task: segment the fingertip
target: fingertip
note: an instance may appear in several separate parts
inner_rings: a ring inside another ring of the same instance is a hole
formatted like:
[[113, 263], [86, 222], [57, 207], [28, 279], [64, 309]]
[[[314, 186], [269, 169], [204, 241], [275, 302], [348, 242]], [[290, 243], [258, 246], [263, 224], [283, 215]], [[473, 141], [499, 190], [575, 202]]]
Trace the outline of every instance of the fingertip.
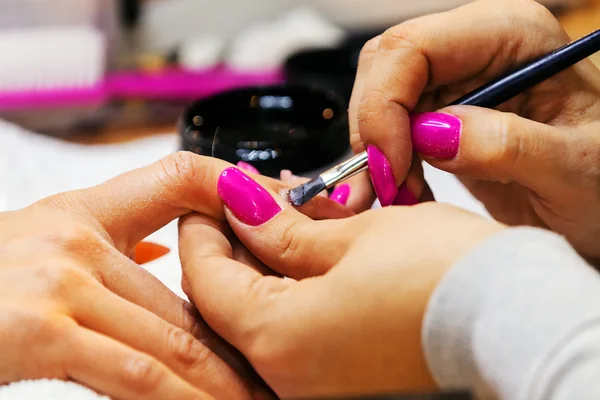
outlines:
[[419, 153], [432, 158], [446, 160], [454, 159], [458, 155], [462, 128], [462, 122], [460, 118], [452, 114], [444, 112], [430, 112], [411, 115], [411, 135], [414, 150]]
[[351, 187], [349, 183], [345, 183], [336, 187], [334, 191], [332, 193], [330, 197], [332, 200], [342, 205], [346, 205], [348, 202], [349, 198], [351, 194]]
[[241, 169], [254, 174], [259, 175], [260, 175], [260, 171], [252, 165], [243, 161], [239, 161], [236, 166]]
[[397, 187], [391, 163], [377, 146], [369, 145], [367, 149], [369, 171], [373, 185], [378, 198], [383, 207], [391, 205], [397, 193]]
[[247, 225], [256, 226], [262, 225], [270, 220], [276, 215], [282, 211], [282, 208], [270, 192], [239, 169], [231, 167], [223, 171], [218, 182], [218, 193], [228, 209], [232, 211], [236, 218]]

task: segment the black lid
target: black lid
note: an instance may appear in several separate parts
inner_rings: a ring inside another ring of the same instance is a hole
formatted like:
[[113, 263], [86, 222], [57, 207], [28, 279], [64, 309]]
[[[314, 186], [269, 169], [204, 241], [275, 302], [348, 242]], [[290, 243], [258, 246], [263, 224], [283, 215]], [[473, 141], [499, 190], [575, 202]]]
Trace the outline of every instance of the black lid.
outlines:
[[360, 51], [350, 47], [341, 47], [330, 49], [313, 49], [303, 50], [294, 54], [287, 59], [284, 65], [284, 72], [286, 81], [292, 84], [304, 85], [322, 89], [330, 89], [339, 93], [343, 98], [342, 100], [347, 104], [351, 95], [356, 74], [358, 57]]
[[242, 160], [254, 166], [265, 175], [278, 176], [281, 169], [289, 169], [297, 174], [318, 169], [334, 161], [349, 149], [348, 124], [346, 107], [335, 91], [293, 86], [271, 86], [267, 87], [252, 87], [225, 92], [209, 98], [193, 102], [180, 119], [179, 126], [183, 148], [198, 154], [220, 158], [235, 164]]

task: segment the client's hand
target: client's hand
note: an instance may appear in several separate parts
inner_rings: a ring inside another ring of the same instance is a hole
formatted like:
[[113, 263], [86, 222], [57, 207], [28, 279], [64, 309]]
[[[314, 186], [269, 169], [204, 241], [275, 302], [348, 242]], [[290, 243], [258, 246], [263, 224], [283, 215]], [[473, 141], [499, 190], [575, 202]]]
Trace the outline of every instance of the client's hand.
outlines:
[[[207, 323], [222, 337], [241, 351], [270, 386], [282, 397], [296, 397], [377, 393], [430, 388], [434, 386], [423, 357], [420, 340], [421, 324], [429, 297], [446, 270], [481, 241], [504, 228], [499, 224], [450, 207], [433, 203], [410, 208], [400, 207], [371, 211], [346, 219], [313, 222], [237, 169], [227, 169], [219, 180], [219, 192], [227, 208], [228, 224], [206, 216], [190, 215], [180, 222], [180, 250], [186, 291]], [[295, 279], [282, 279], [279, 274]]]
[[[22, 210], [0, 214], [0, 384], [25, 379], [53, 378], [73, 380], [120, 399], [197, 399], [211, 396], [221, 399], [245, 399], [271, 397], [249, 378], [251, 370], [236, 351], [214, 334], [199, 317], [193, 306], [178, 297], [128, 257], [137, 243], [172, 220], [194, 210], [217, 220], [225, 220], [221, 201], [215, 189], [219, 175], [230, 164], [217, 160], [180, 152], [148, 167], [125, 174], [97, 187], [51, 197]], [[320, 198], [303, 210], [310, 216], [347, 216], [349, 211], [327, 198]], [[261, 181], [274, 190], [280, 190], [281, 183], [258, 176]]]

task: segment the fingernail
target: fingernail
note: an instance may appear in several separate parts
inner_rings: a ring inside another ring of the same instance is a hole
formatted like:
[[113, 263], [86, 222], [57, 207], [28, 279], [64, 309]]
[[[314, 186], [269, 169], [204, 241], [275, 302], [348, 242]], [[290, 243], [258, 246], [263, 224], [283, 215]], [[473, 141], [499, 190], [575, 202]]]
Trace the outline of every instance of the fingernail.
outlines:
[[424, 113], [411, 116], [411, 132], [414, 150], [427, 156], [440, 159], [452, 159], [456, 157], [458, 153], [462, 124], [459, 118], [452, 115], [440, 113]]
[[255, 226], [260, 225], [268, 221], [281, 211], [281, 208], [269, 193], [261, 186], [237, 168], [228, 168], [222, 172], [218, 182], [218, 194], [227, 206], [239, 220], [248, 225]]
[[237, 163], [237, 167], [246, 171], [252, 173], [260, 175], [260, 171], [250, 164], [242, 161], [241, 161]]
[[415, 196], [410, 190], [404, 182], [398, 189], [398, 192], [393, 202], [393, 205], [398, 206], [412, 206], [418, 204], [418, 200]]
[[340, 204], [345, 205], [347, 204], [351, 192], [351, 188], [349, 184], [345, 183], [337, 187], [332, 193], [330, 197], [330, 198]]
[[380, 202], [383, 207], [391, 205], [398, 191], [396, 185], [391, 165], [390, 163], [381, 151], [375, 146], [372, 145], [367, 148], [368, 161], [369, 169], [373, 186]]

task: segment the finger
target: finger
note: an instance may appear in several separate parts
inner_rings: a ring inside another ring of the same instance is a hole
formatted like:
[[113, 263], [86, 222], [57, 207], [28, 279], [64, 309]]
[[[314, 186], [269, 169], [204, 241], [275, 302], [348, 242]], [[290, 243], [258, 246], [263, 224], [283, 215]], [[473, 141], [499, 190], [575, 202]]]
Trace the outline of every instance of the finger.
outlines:
[[419, 203], [432, 202], [436, 202], [435, 197], [433, 192], [431, 188], [427, 182], [425, 182], [424, 190], [423, 191], [421, 196], [419, 200]]
[[406, 181], [398, 187], [398, 191], [393, 201], [392, 205], [397, 206], [412, 206], [418, 204], [427, 185], [426, 184], [421, 160], [414, 156]]
[[190, 296], [206, 320], [216, 332], [244, 353], [252, 332], [264, 323], [278, 297], [284, 293], [295, 282], [262, 274], [257, 270], [232, 259], [232, 247], [219, 224], [199, 215], [190, 215], [180, 219], [180, 256], [184, 274], [190, 283]]
[[76, 328], [69, 338], [70, 348], [64, 353], [65, 361], [64, 367], [69, 377], [111, 397], [126, 400], [136, 400], [141, 398], [159, 400], [172, 398], [181, 399], [212, 399], [208, 395], [202, 392], [180, 378], [165, 366], [153, 358], [116, 341], [84, 328]]
[[358, 118], [358, 112], [360, 103], [362, 99], [364, 86], [372, 66], [373, 60], [378, 49], [379, 41], [381, 36], [377, 36], [367, 42], [362, 48], [359, 59], [356, 76], [349, 106], [349, 117], [350, 141], [353, 151], [357, 154], [365, 150], [359, 131]]
[[329, 270], [342, 257], [356, 232], [351, 232], [350, 226], [354, 226], [350, 219], [319, 221], [314, 221], [298, 212], [280, 197], [263, 187], [239, 170], [231, 168], [224, 171], [219, 181], [218, 191], [228, 209], [227, 215], [229, 223], [236, 235], [251, 252], [268, 266], [278, 272], [296, 279], [311, 276], [319, 275]]
[[[364, 172], [352, 177], [342, 184], [337, 186], [330, 198], [342, 204], [344, 204], [355, 212], [359, 213], [371, 209], [376, 199], [376, 197], [368, 172]], [[340, 186], [347, 185], [345, 191], [340, 192]]]
[[[86, 261], [96, 267], [90, 271], [100, 283], [118, 296], [150, 311], [169, 323], [181, 328], [188, 332], [196, 331], [195, 333], [204, 336], [201, 332], [197, 331], [197, 319], [193, 306], [172, 291], [156, 277], [146, 270], [108, 246], [98, 251], [86, 254]], [[77, 273], [68, 273], [77, 279]]]
[[[515, 182], [542, 193], [557, 190], [555, 182], [570, 182], [572, 177], [559, 176], [572, 169], [564, 166], [570, 159], [570, 154], [564, 154], [565, 149], [579, 149], [577, 135], [566, 135], [555, 127], [522, 118], [514, 114], [474, 107], [459, 106], [442, 110], [442, 114], [434, 113], [422, 114], [420, 125], [430, 125], [435, 127], [436, 143], [434, 144], [431, 130], [413, 129], [413, 139], [416, 148], [421, 150], [427, 161], [436, 167], [452, 173], [478, 179], [496, 181], [504, 183]], [[456, 120], [456, 129], [448, 129], [448, 125], [438, 125], [434, 122], [440, 119], [440, 114], [444, 120]], [[452, 146], [456, 149], [449, 153], [444, 150]]]
[[[118, 296], [149, 311], [169, 323], [190, 333], [221, 358], [227, 360], [240, 374], [247, 369], [245, 365], [229, 361], [235, 361], [234, 352], [230, 347], [216, 336], [212, 330], [203, 323], [195, 307], [175, 294], [153, 275], [110, 247], [102, 251], [92, 252], [86, 256], [86, 261], [97, 267], [90, 271], [103, 285]], [[81, 271], [77, 268], [66, 268], [62, 273], [69, 287], [76, 287], [79, 282], [87, 283], [81, 279]]]
[[[424, 91], [436, 89], [441, 85], [477, 78], [486, 81], [513, 66], [556, 47], [568, 40], [560, 26], [547, 10], [533, 2], [511, 1], [499, 3], [491, 0], [475, 2], [455, 10], [416, 19], [389, 29], [382, 36], [365, 85], [357, 116], [360, 135], [365, 145], [374, 145], [381, 150], [391, 165], [396, 185], [404, 182], [411, 160], [412, 147], [409, 132], [409, 112], [413, 111]], [[505, 20], [497, 17], [502, 12], [513, 17], [514, 23], [507, 24]], [[470, 15], [479, 15], [474, 22]]]
[[252, 385], [249, 381], [245, 381], [228, 365], [206, 346], [190, 333], [166, 322], [152, 313], [117, 296], [99, 285], [88, 285], [85, 291], [78, 291], [77, 296], [71, 303], [74, 318], [80, 325], [110, 337], [158, 360], [195, 387], [201, 389], [214, 396], [236, 399], [249, 399]]
[[236, 166], [239, 168], [246, 171], [247, 172], [252, 173], [250, 174], [260, 175], [260, 171], [252, 165], [248, 163], [241, 161], [236, 164]]
[[[231, 165], [219, 159], [199, 156], [189, 152], [178, 152], [150, 166], [126, 173], [96, 187], [60, 195], [44, 200], [41, 204], [61, 208], [80, 215], [101, 232], [105, 233], [118, 250], [129, 256], [135, 245], [150, 234], [177, 218], [193, 211], [221, 220], [225, 219], [222, 202], [215, 190], [220, 173]], [[299, 210], [314, 218], [341, 218], [352, 214], [350, 210], [332, 201], [320, 198], [307, 204]], [[262, 176], [256, 176], [257, 180], [276, 191], [287, 188], [282, 182]]]

